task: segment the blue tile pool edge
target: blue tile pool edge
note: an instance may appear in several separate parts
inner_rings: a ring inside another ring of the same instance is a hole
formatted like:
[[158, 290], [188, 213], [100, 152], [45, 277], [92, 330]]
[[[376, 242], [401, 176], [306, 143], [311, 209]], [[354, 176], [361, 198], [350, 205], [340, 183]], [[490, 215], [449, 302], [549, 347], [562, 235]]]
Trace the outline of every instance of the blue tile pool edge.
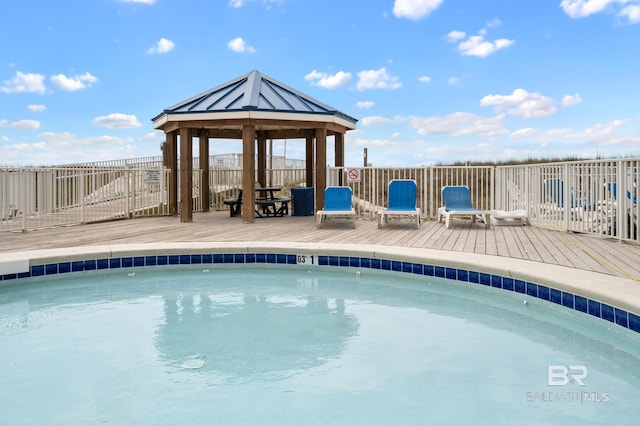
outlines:
[[[640, 315], [619, 308], [606, 303], [544, 285], [494, 274], [445, 266], [372, 257], [328, 255], [316, 255], [315, 266], [361, 268], [417, 275], [439, 277], [513, 292], [540, 299], [593, 316], [636, 332], [640, 334]], [[75, 260], [33, 265], [25, 272], [0, 275], [0, 285], [12, 283], [16, 280], [49, 276], [77, 272], [94, 271], [141, 267], [154, 267], [178, 265], [243, 264], [299, 265], [298, 255], [286, 253], [246, 253], [199, 253], [144, 255]]]

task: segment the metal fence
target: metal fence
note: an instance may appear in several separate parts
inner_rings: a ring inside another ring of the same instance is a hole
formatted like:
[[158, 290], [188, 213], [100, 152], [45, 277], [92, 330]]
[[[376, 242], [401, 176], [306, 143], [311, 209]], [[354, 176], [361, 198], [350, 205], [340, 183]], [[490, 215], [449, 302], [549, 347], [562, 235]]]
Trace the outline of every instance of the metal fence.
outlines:
[[0, 231], [23, 231], [34, 229], [142, 216], [168, 215], [167, 194], [168, 171], [163, 169], [76, 167], [59, 167], [57, 168], [12, 168], [0, 169]]
[[[526, 210], [529, 224], [568, 231], [592, 233], [620, 239], [638, 241], [640, 159], [617, 159], [506, 166], [446, 166], [407, 168], [363, 168], [329, 167], [327, 173], [327, 185], [347, 185], [352, 188], [358, 213], [363, 218], [374, 218], [379, 210], [386, 207], [389, 182], [393, 179], [414, 179], [418, 186], [417, 202], [424, 219], [435, 219], [438, 207], [442, 206], [441, 191], [443, 186], [464, 185], [470, 187], [474, 206], [481, 210]], [[122, 218], [169, 214], [167, 185], [170, 172], [148, 158], [143, 161], [123, 163], [130, 165], [109, 167], [93, 165], [46, 168], [0, 168], [0, 231], [17, 231]], [[207, 185], [210, 195], [210, 208], [221, 210], [228, 208], [222, 201], [226, 198], [235, 197], [242, 184], [242, 170], [238, 167], [226, 167], [237, 157], [224, 157], [225, 166], [210, 168]], [[285, 194], [293, 187], [305, 185], [306, 170], [301, 167], [268, 168], [265, 185], [282, 187]], [[201, 170], [195, 168], [193, 178], [194, 211], [203, 211], [200, 194]]]
[[[163, 156], [150, 156], [125, 159], [110, 160], [95, 162], [70, 164], [59, 167], [87, 167], [110, 168], [154, 168], [163, 167]], [[242, 169], [243, 154], [231, 153], [229, 154], [218, 154], [209, 156], [209, 165], [211, 169]], [[305, 168], [305, 160], [293, 159], [287, 158], [283, 156], [268, 156], [268, 167], [272, 169], [297, 168]], [[193, 157], [193, 167], [197, 169], [200, 168], [200, 157]]]
[[496, 208], [504, 210], [527, 210], [530, 224], [570, 231], [596, 233], [627, 240], [638, 240], [638, 217], [640, 212], [638, 204], [640, 173], [640, 159], [622, 159], [618, 160], [602, 160], [496, 167]]

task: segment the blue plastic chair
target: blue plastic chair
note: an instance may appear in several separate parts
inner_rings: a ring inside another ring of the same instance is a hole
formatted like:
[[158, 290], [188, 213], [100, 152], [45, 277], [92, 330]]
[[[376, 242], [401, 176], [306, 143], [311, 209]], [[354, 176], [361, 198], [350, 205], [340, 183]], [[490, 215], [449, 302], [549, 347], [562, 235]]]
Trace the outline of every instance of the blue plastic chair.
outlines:
[[[617, 183], [615, 182], [610, 182], [606, 184], [607, 189], [612, 195], [614, 200], [617, 200]], [[627, 190], [627, 197], [630, 201], [632, 197], [632, 195], [631, 190]], [[633, 196], [633, 205], [637, 204], [637, 197]]]
[[352, 191], [350, 187], [342, 186], [330, 186], [325, 189], [324, 196], [324, 205], [323, 209], [316, 212], [316, 225], [319, 229], [323, 219], [329, 216], [336, 217], [345, 217], [352, 220], [352, 227], [356, 228], [356, 212], [352, 205]]
[[479, 210], [473, 207], [470, 190], [467, 186], [446, 186], [442, 188], [442, 198], [444, 206], [438, 209], [438, 223], [444, 216], [445, 220], [446, 228], [450, 228], [451, 218], [455, 216], [470, 216], [474, 224], [476, 217], [480, 217], [483, 221], [486, 227], [490, 227], [490, 210]]
[[415, 181], [410, 179], [395, 179], [390, 181], [388, 188], [388, 207], [378, 212], [378, 229], [392, 216], [409, 216], [415, 219], [416, 228], [420, 227], [421, 212], [416, 203], [417, 195], [417, 185]]
[[[564, 207], [564, 202], [565, 192], [564, 184], [563, 180], [559, 179], [547, 179], [545, 180], [548, 196], [551, 202], [561, 209], [565, 208]], [[588, 205], [581, 202], [576, 201], [576, 200], [572, 192], [570, 195], [570, 209], [597, 210], [597, 206], [593, 205]]]

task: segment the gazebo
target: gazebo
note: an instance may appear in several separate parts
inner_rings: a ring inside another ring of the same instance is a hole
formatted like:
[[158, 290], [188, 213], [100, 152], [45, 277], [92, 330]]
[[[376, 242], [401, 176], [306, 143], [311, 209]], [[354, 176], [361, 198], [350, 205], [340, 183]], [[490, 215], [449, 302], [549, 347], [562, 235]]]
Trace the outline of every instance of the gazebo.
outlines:
[[[324, 191], [326, 187], [327, 137], [334, 136], [335, 166], [344, 166], [344, 136], [347, 131], [355, 129], [357, 120], [255, 70], [244, 75], [174, 105], [152, 119], [154, 128], [165, 132], [166, 140], [164, 147], [165, 166], [171, 170], [169, 186], [169, 203], [174, 212], [179, 211], [181, 222], [191, 222], [193, 207], [193, 139], [198, 137], [202, 172], [202, 181], [199, 186], [205, 212], [209, 205], [208, 177], [209, 171], [209, 140], [214, 139], [242, 139], [243, 195], [242, 217], [244, 223], [253, 223], [255, 219], [255, 199], [256, 145], [257, 149], [257, 177], [260, 184], [265, 186], [267, 157], [266, 153], [267, 139], [306, 139], [306, 186], [315, 186], [315, 209], [321, 208], [324, 203]], [[180, 181], [180, 199], [178, 208], [177, 192], [178, 174]]]

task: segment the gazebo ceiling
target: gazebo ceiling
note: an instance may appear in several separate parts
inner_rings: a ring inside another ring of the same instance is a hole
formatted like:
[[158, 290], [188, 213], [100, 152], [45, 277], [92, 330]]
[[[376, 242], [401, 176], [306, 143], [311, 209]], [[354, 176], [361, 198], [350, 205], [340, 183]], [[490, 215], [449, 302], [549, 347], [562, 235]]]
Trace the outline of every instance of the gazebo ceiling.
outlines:
[[259, 72], [254, 70], [249, 73], [188, 99], [166, 109], [152, 120], [154, 128], [168, 132], [183, 127], [215, 130], [211, 136], [235, 138], [239, 137], [243, 124], [252, 124], [256, 126], [256, 130], [268, 133], [270, 137], [301, 137], [316, 128], [326, 128], [329, 133], [343, 133], [356, 128], [356, 119], [337, 110]]

